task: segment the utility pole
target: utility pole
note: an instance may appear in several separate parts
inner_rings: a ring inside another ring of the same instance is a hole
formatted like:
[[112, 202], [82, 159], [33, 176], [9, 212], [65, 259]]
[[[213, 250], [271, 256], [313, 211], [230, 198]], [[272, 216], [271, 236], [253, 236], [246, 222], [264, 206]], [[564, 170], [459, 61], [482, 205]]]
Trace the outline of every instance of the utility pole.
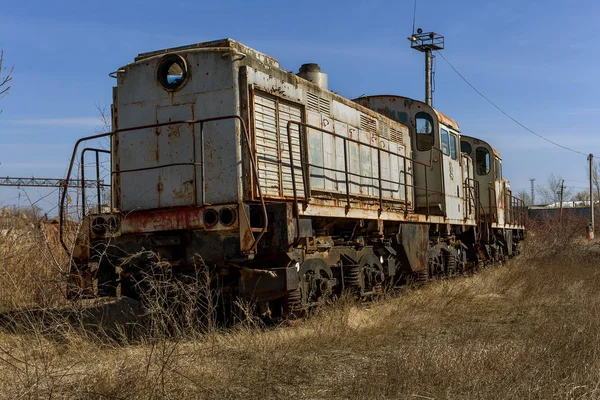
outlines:
[[414, 32], [408, 39], [411, 43], [411, 48], [419, 51], [425, 53], [425, 103], [432, 106], [432, 65], [433, 51], [439, 51], [444, 49], [444, 38], [442, 35], [432, 32], [423, 33], [423, 29], [419, 28], [416, 34]]
[[561, 181], [560, 192], [560, 221], [562, 224], [563, 214], [563, 202], [564, 184], [564, 180]]
[[590, 153], [588, 157], [589, 163], [590, 188], [590, 223], [588, 237], [590, 240], [594, 239], [594, 207], [593, 184], [593, 172], [594, 174], [593, 165], [593, 154]]
[[534, 186], [535, 178], [530, 178], [531, 186], [531, 206], [534, 206], [535, 204], [534, 190]]

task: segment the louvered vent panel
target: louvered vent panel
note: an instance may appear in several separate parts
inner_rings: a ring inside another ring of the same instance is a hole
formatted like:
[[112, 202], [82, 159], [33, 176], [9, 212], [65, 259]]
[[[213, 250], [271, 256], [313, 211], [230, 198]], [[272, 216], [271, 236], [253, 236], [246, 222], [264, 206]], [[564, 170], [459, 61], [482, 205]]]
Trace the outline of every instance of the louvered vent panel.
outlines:
[[319, 112], [319, 97], [313, 93], [307, 92], [307, 108], [312, 111]]
[[259, 181], [262, 191], [265, 196], [278, 196], [280, 191], [279, 186], [279, 162], [278, 157], [279, 151], [277, 125], [277, 104], [272, 98], [261, 95], [257, 93], [255, 97], [255, 109], [254, 113], [255, 119], [256, 146]]
[[361, 130], [367, 131], [369, 132], [376, 133], [376, 120], [373, 119], [361, 113], [360, 118], [360, 125]]
[[401, 144], [404, 144], [402, 132], [399, 131], [391, 127], [390, 128], [390, 139], [394, 142]]
[[[263, 195], [267, 197], [293, 197], [292, 175], [287, 132], [287, 125], [289, 121], [302, 121], [302, 110], [300, 106], [285, 102], [263, 93], [256, 91], [254, 98], [255, 135], [258, 176]], [[300, 152], [300, 138], [298, 125], [291, 124], [292, 155], [294, 164], [294, 173], [297, 188], [296, 192], [299, 197], [304, 197], [304, 191]]]
[[321, 98], [319, 98], [319, 112], [328, 116], [330, 116], [330, 104], [329, 100]]

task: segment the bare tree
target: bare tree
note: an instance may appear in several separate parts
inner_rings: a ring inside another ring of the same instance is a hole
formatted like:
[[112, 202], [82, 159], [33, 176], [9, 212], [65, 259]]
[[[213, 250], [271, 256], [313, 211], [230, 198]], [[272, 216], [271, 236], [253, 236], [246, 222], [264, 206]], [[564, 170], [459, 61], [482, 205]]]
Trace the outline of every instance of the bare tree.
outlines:
[[516, 195], [516, 197], [521, 198], [519, 199], [523, 200], [525, 206], [528, 206], [533, 205], [532, 202], [531, 196], [529, 191], [525, 189], [521, 189]]
[[589, 202], [589, 191], [584, 191], [577, 192], [573, 198], [574, 201], [584, 201]]
[[[9, 83], [12, 79], [12, 75], [14, 68], [14, 66], [9, 69], [9, 71], [7, 67], [4, 67], [4, 56], [3, 49], [0, 53], [0, 100], [7, 95], [11, 88]], [[0, 114], [3, 112], [0, 110]]]
[[[550, 174], [545, 185], [537, 186], [537, 193], [541, 201], [546, 204], [559, 203], [561, 199], [561, 188], [564, 184], [564, 179], [559, 175]], [[567, 187], [563, 187], [562, 201], [566, 201], [570, 200], [573, 196], [572, 190]]]

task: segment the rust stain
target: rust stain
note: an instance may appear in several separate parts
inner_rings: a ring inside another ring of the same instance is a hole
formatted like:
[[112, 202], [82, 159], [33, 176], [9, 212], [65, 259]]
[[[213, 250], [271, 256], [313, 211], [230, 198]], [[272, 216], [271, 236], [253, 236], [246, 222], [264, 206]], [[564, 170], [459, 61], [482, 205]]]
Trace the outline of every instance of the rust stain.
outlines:
[[439, 120], [439, 122], [449, 127], [458, 131], [460, 131], [460, 129], [458, 125], [453, 119], [437, 110], [434, 109], [435, 112]]
[[180, 188], [173, 188], [172, 190], [172, 194], [174, 199], [192, 200], [192, 192], [188, 190], [187, 189], [192, 186], [193, 182], [193, 180], [189, 180], [191, 181], [184, 182]]
[[168, 137], [174, 137], [172, 136], [179, 137], [180, 137], [181, 133], [180, 130], [181, 126], [178, 124], [174, 125], [170, 125], [167, 127], [168, 131]]
[[[225, 226], [218, 224], [209, 228], [205, 227], [202, 216], [205, 208], [191, 207], [167, 209], [149, 211], [140, 211], [128, 213], [122, 220], [121, 225], [120, 234], [146, 233], [151, 232], [171, 230], [186, 230], [203, 229], [213, 231], [226, 230], [228, 231], [238, 229], [239, 225], [237, 221], [230, 226]], [[214, 209], [218, 210], [219, 206]]]

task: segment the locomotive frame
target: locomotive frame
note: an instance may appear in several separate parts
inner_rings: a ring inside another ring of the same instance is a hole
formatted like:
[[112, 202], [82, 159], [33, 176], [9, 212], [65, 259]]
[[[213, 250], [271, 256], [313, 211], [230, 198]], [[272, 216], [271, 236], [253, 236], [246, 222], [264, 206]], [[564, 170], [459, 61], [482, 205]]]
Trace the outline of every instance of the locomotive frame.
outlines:
[[[457, 122], [422, 102], [398, 96], [372, 96], [349, 100], [326, 89], [327, 76], [314, 64], [305, 64], [298, 75], [282, 70], [276, 60], [232, 40], [226, 39], [138, 55], [134, 62], [116, 71], [117, 85], [113, 90], [112, 131], [77, 140], [65, 182], [70, 181], [80, 143], [105, 137], [111, 138], [111, 205], [101, 205], [99, 193], [97, 208], [86, 210], [86, 194], [82, 187], [83, 222], [74, 244], [67, 244], [61, 229], [60, 240], [72, 259], [68, 297], [124, 295], [141, 298], [152, 261], [161, 260], [168, 273], [158, 273], [156, 278], [182, 279], [203, 269], [219, 282], [221, 307], [230, 307], [236, 296], [256, 301], [270, 316], [286, 316], [306, 310], [349, 288], [362, 297], [381, 293], [383, 285], [410, 278], [420, 280], [477, 269], [479, 265], [512, 256], [524, 234], [524, 209], [522, 201], [512, 195], [508, 182], [495, 172], [501, 156], [484, 141], [461, 135]], [[97, 164], [99, 148], [84, 148], [81, 153], [81, 175], [85, 175], [85, 152], [95, 152]], [[60, 203], [60, 224], [65, 221], [65, 190]], [[475, 153], [463, 151], [463, 144], [476, 145]]]

